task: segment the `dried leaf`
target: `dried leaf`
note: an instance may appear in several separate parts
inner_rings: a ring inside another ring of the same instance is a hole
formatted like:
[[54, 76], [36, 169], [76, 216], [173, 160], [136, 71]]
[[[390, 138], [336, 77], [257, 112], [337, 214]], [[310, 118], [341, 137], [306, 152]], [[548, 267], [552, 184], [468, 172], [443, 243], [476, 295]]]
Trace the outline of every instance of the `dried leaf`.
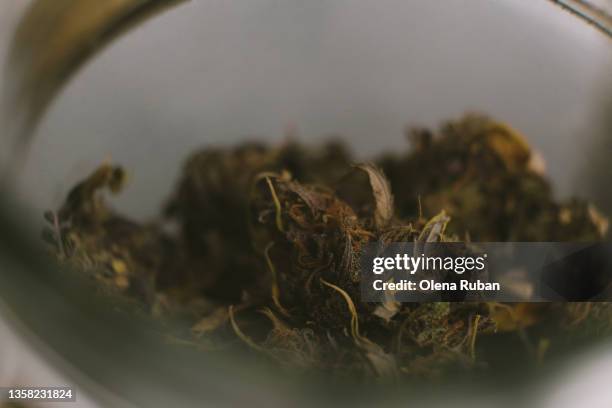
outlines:
[[394, 300], [394, 297], [390, 294], [387, 293], [390, 291], [385, 291], [385, 297], [389, 299], [387, 299], [375, 308], [373, 314], [379, 317], [385, 321], [388, 322], [399, 312], [400, 308], [400, 303]]
[[219, 307], [207, 316], [199, 320], [191, 329], [195, 336], [199, 337], [207, 333], [215, 331], [217, 329], [227, 322], [228, 318], [229, 318], [228, 309], [224, 307]]
[[443, 209], [441, 212], [429, 220], [422, 230], [416, 242], [422, 243], [431, 242], [437, 242], [442, 240], [443, 234], [450, 219]]
[[365, 163], [354, 166], [357, 168], [367, 173], [372, 191], [373, 196], [375, 203], [375, 208], [374, 217], [376, 228], [383, 228], [389, 223], [393, 216], [394, 210], [394, 201], [390, 185], [382, 170], [372, 163]]

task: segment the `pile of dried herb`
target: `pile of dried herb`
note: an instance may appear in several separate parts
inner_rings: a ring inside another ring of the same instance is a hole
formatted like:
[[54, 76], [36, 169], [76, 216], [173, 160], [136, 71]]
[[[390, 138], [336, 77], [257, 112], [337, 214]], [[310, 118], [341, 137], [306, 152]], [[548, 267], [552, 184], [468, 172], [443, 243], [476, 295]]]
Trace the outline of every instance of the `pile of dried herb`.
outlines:
[[559, 203], [542, 171], [543, 163], [516, 131], [483, 115], [469, 115], [444, 124], [437, 133], [418, 128], [409, 134], [411, 146], [405, 153], [385, 155], [369, 163], [356, 164], [351, 152], [338, 141], [314, 148], [291, 142], [276, 146], [250, 142], [233, 148], [208, 148], [194, 153], [187, 161], [177, 186], [160, 217], [147, 224], [133, 222], [110, 208], [105, 199], [105, 190], [118, 194], [126, 178], [123, 169], [106, 163], [71, 190], [60, 210], [45, 214], [51, 226], [44, 234], [59, 259], [98, 279], [103, 289], [132, 298], [158, 319], [188, 319], [191, 331], [181, 334], [186, 341], [222, 348], [246, 348], [257, 356], [293, 370], [330, 373], [336, 376], [358, 378], [436, 377], [452, 370], [485, 369], [489, 360], [478, 344], [516, 332], [517, 349], [533, 360], [542, 359], [558, 339], [539, 329], [552, 327], [555, 333], [607, 332], [612, 326], [612, 307], [605, 303], [547, 304], [455, 303], [400, 304], [390, 300], [381, 304], [360, 302], [358, 266], [363, 245], [370, 242], [427, 241], [562, 241], [601, 240], [607, 233], [607, 220], [588, 203], [577, 199]]

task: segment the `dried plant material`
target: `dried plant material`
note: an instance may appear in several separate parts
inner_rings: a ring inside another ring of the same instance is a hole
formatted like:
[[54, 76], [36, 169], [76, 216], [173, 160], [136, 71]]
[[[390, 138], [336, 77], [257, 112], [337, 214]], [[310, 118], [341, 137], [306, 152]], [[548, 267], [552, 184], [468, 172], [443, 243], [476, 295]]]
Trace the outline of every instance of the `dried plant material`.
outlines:
[[375, 315], [388, 322], [401, 310], [401, 303], [396, 301], [394, 297], [392, 292], [386, 290], [384, 295], [385, 299], [381, 304], [377, 306], [373, 313]]
[[380, 229], [386, 226], [392, 218], [394, 209], [393, 197], [390, 186], [388, 181], [380, 169], [376, 167], [373, 163], [358, 164], [356, 168], [360, 169], [367, 173], [372, 190], [372, 194], [375, 202], [375, 207], [374, 218], [376, 227]]
[[[270, 249], [272, 248], [274, 243], [270, 242], [264, 251], [264, 254], [268, 268], [272, 276], [272, 283], [271, 296], [274, 303], [277, 308], [282, 314], [286, 316], [289, 314], [285, 308], [281, 304], [279, 299], [280, 293], [278, 284], [276, 271], [274, 266], [270, 258], [269, 253]], [[277, 220], [277, 226], [278, 224], [278, 218]], [[283, 231], [280, 228], [279, 231]], [[265, 179], [268, 181], [270, 179]]]
[[513, 305], [509, 304], [490, 303], [491, 313], [491, 319], [495, 322], [497, 331], [514, 331], [526, 328], [539, 322], [543, 318], [545, 309], [549, 306], [546, 304], [536, 304], [518, 303]]
[[313, 330], [308, 328], [302, 329], [291, 329], [275, 315], [271, 309], [264, 308], [259, 311], [271, 320], [273, 326], [272, 329], [268, 334], [263, 344], [266, 349], [273, 355], [275, 359], [292, 368], [305, 369], [310, 369], [319, 365], [318, 347], [317, 340]]
[[197, 323], [193, 325], [191, 329], [194, 334], [198, 337], [214, 331], [219, 328], [226, 323], [229, 317], [228, 308], [220, 307], [215, 310], [209, 315], [201, 318]]
[[[576, 198], [558, 202], [540, 168], [534, 165], [534, 154], [520, 133], [485, 116], [472, 114], [444, 124], [438, 132], [414, 130], [411, 149], [402, 154], [387, 154], [369, 163], [355, 165], [350, 151], [337, 141], [312, 149], [291, 141], [276, 147], [251, 142], [229, 149], [210, 148], [194, 153], [185, 164], [180, 179], [161, 216], [152, 223], [136, 223], [120, 215], [108, 204], [105, 192], [117, 193], [124, 184], [125, 171], [106, 163], [71, 190], [60, 210], [44, 213], [48, 226], [42, 234], [57, 258], [93, 276], [113, 296], [136, 300], [155, 318], [188, 321], [187, 331], [168, 335], [175, 343], [188, 344], [199, 349], [240, 349], [291, 372], [315, 372], [343, 378], [384, 381], [406, 378], [439, 378], [455, 371], [502, 370], [489, 347], [512, 337], [513, 352], [536, 361], [558, 352], [557, 337], [574, 338], [579, 334], [612, 332], [612, 308], [607, 304], [516, 304], [461, 302], [399, 303], [390, 291], [381, 303], [361, 302], [360, 266], [367, 243], [411, 242], [418, 252], [426, 243], [468, 241], [594, 241], [607, 234], [607, 219], [589, 204]], [[160, 226], [174, 222], [179, 228], [170, 233]], [[524, 292], [531, 288], [515, 287]]]
[[470, 337], [469, 348], [469, 353], [471, 357], [471, 358], [474, 362], [476, 360], [476, 356], [475, 347], [478, 330], [481, 315], [476, 314], [474, 318], [470, 332], [469, 339]]
[[238, 325], [235, 319], [233, 305], [229, 305], [228, 314], [231, 325], [237, 336], [246, 344], [253, 349], [257, 351], [265, 353], [267, 351], [258, 345], [251, 339], [245, 334], [243, 332]]
[[340, 293], [347, 304], [351, 318], [350, 328], [351, 326], [351, 334], [357, 346], [364, 351], [366, 356], [372, 365], [378, 376], [396, 376], [396, 363], [392, 356], [385, 353], [382, 348], [359, 333], [359, 319], [357, 310], [350, 296], [341, 288], [326, 281], [321, 279], [322, 283]]
[[[516, 241], [594, 241], [602, 238], [603, 229], [593, 222], [588, 215], [588, 203], [575, 199], [559, 202], [555, 198], [549, 182], [529, 163], [534, 154], [526, 143], [526, 138], [508, 126], [495, 121], [483, 115], [470, 114], [460, 119], [444, 123], [436, 134], [428, 130], [416, 129], [409, 134], [414, 148], [403, 154], [387, 154], [378, 162], [388, 178], [395, 197], [396, 216], [405, 219], [414, 219], [420, 216], [431, 217], [443, 210], [450, 218], [446, 231], [450, 235], [462, 237], [469, 232], [470, 239], [475, 242]], [[570, 219], [566, 216], [569, 210], [572, 215]], [[412, 174], [418, 174], [418, 177], [406, 177]]]
[[347, 304], [350, 313], [351, 319], [351, 325], [350, 323], [351, 330], [351, 334], [355, 341], [364, 343], [368, 340], [364, 338], [359, 334], [359, 329], [358, 316], [357, 311], [353, 302], [350, 296], [342, 289], [337, 286], [325, 281], [326, 280], [321, 279], [321, 283], [335, 290], [342, 295]]
[[438, 242], [444, 240], [444, 234], [447, 225], [450, 220], [443, 209], [441, 212], [429, 220], [425, 225], [421, 231], [417, 240], [417, 242], [422, 243]]
[[588, 212], [590, 219], [597, 229], [599, 233], [602, 237], [607, 235], [609, 228], [609, 220], [607, 216], [602, 215], [599, 211], [593, 204], [588, 204]]

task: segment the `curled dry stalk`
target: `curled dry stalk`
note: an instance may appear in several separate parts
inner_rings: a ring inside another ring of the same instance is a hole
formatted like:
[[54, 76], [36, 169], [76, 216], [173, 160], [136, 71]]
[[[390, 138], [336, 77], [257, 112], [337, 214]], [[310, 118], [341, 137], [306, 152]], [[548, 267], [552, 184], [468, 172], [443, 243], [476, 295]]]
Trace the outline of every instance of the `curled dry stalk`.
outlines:
[[276, 270], [272, 261], [269, 254], [270, 251], [274, 245], [274, 242], [270, 242], [266, 247], [264, 251], [264, 256], [269, 270], [272, 276], [272, 280], [271, 295], [273, 301], [278, 310], [285, 316], [289, 316], [289, 312], [282, 305], [280, 301], [280, 290], [278, 284], [278, 276]]
[[388, 354], [378, 345], [370, 340], [366, 337], [361, 335], [359, 331], [359, 320], [357, 310], [349, 294], [341, 288], [320, 278], [320, 282], [338, 292], [344, 299], [351, 315], [351, 334], [357, 346], [362, 350], [371, 366], [379, 377], [396, 378], [398, 374], [397, 365], [394, 357]]

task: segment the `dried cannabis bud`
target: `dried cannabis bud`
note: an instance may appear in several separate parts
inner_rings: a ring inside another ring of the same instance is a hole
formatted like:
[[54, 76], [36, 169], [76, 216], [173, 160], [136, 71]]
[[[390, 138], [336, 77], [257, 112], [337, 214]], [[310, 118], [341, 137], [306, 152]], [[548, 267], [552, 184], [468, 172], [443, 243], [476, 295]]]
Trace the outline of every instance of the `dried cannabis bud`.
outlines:
[[[412, 149], [401, 155], [387, 155], [370, 163], [356, 164], [349, 150], [335, 141], [315, 150], [292, 142], [276, 147], [252, 142], [232, 149], [206, 149], [191, 156], [160, 220], [142, 225], [124, 218], [106, 204], [103, 191], [119, 192], [125, 175], [121, 168], [105, 164], [72, 190], [58, 212], [45, 215], [52, 227], [44, 232], [58, 258], [94, 275], [106, 287], [140, 300], [156, 316], [189, 315], [192, 341], [210, 340], [220, 346], [247, 348], [289, 370], [314, 371], [352, 378], [436, 377], [454, 369], [482, 369], [488, 362], [486, 352], [476, 348], [479, 334], [492, 341], [507, 333], [521, 332], [519, 347], [540, 358], [551, 341], [539, 333], [540, 326], [554, 326], [557, 331], [586, 327], [603, 332], [611, 328], [612, 310], [608, 304], [515, 304], [451, 302], [401, 304], [390, 298], [379, 304], [360, 302], [358, 264], [365, 244], [375, 242], [497, 241], [518, 240], [526, 241], [599, 240], [606, 234], [607, 222], [589, 203], [578, 200], [556, 202], [539, 160], [519, 133], [482, 115], [471, 115], [445, 124], [436, 135], [427, 130], [416, 130], [411, 133]], [[170, 221], [178, 224], [178, 233], [167, 233], [162, 226]]]
[[592, 241], [600, 239], [607, 233], [607, 221], [601, 218], [593, 206], [588, 203], [575, 199], [560, 203], [555, 200], [549, 182], [543, 176], [543, 159], [529, 148], [523, 136], [506, 125], [492, 120], [485, 116], [471, 114], [460, 120], [444, 123], [438, 135], [423, 129], [413, 130], [410, 136], [414, 148], [403, 156], [388, 155], [379, 161], [390, 181], [396, 195], [397, 211], [403, 216], [409, 218], [417, 216], [417, 210], [426, 215], [433, 215], [443, 209], [450, 215], [449, 231], [463, 236], [467, 234], [475, 241]]

